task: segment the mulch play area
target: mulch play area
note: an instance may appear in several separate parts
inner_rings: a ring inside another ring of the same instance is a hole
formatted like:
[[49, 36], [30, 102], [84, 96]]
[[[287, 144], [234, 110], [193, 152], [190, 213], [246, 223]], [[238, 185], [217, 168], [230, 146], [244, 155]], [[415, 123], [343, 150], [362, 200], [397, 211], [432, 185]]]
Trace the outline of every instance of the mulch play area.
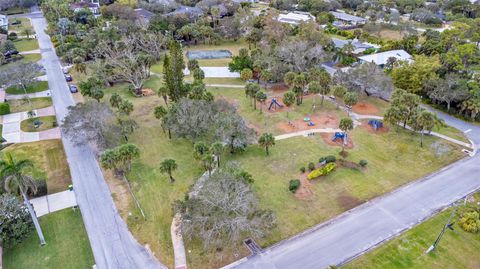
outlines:
[[360, 102], [358, 103], [352, 107], [353, 112], [364, 115], [377, 115], [380, 111], [377, 107], [372, 104], [368, 103]]
[[[342, 147], [343, 141], [342, 139], [336, 139], [334, 142], [332, 139], [334, 135], [334, 133], [322, 133], [320, 134], [324, 142], [328, 145]], [[346, 146], [345, 145], [345, 149], [350, 149], [354, 147], [352, 137], [349, 133], [348, 140], [348, 142]]]
[[[278, 124], [277, 127], [281, 130], [286, 133], [297, 131], [308, 130], [312, 129], [325, 128], [338, 128], [339, 119], [336, 115], [328, 113], [322, 113], [318, 115], [309, 116], [303, 119], [300, 119], [288, 122], [288, 121], [283, 122]], [[313, 125], [308, 124], [310, 121]], [[310, 119], [308, 120], [305, 119]]]

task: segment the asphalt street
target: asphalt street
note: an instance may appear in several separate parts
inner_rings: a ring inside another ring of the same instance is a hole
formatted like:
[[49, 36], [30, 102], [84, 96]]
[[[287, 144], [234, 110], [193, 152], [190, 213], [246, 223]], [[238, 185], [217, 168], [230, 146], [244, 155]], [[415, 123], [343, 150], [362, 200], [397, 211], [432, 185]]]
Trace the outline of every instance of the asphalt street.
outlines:
[[[127, 225], [119, 215], [94, 154], [87, 146], [75, 147], [67, 138], [62, 138], [69, 165], [77, 200], [82, 213], [83, 219], [93, 252], [97, 268], [101, 269], [166, 268], [155, 259], [151, 253], [137, 242], [128, 229]], [[58, 120], [62, 122], [68, 111], [67, 108], [75, 104], [63, 75], [60, 63], [49, 37], [45, 32], [47, 24], [41, 13], [35, 12], [30, 15], [35, 30], [37, 34], [43, 61]]]
[[[447, 167], [423, 179], [414, 182], [385, 195], [372, 200], [337, 217], [266, 249], [263, 253], [240, 260], [223, 268], [250, 269], [294, 269], [303, 268], [316, 269], [325, 268], [331, 265], [340, 265], [349, 261], [419, 223], [458, 200], [480, 188], [480, 153], [473, 157], [469, 157]], [[435, 112], [449, 124], [464, 132], [476, 145], [480, 145], [480, 127], [460, 120], [441, 112]]]

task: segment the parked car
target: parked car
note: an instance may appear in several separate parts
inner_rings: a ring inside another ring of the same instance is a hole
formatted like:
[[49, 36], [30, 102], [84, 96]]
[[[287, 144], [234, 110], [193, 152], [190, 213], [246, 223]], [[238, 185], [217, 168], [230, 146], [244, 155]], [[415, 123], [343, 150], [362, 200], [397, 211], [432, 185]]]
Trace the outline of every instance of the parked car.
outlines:
[[5, 52], [4, 55], [6, 58], [9, 58], [14, 55], [18, 55], [20, 53], [16, 50], [9, 50]]
[[71, 93], [77, 93], [78, 91], [78, 89], [76, 85], [69, 85], [69, 89]]
[[73, 79], [71, 75], [67, 74], [65, 76], [66, 81], [69, 82], [73, 81]]
[[63, 68], [62, 69], [63, 72], [66, 76], [69, 72], [69, 69], [65, 67]]

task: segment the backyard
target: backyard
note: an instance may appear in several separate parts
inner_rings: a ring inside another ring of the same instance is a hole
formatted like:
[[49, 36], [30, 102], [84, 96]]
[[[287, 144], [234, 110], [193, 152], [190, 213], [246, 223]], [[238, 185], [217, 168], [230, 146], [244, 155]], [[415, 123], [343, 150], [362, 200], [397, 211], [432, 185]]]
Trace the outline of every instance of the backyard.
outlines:
[[[454, 231], [447, 230], [442, 238], [438, 247], [434, 252], [428, 254], [424, 253], [435, 240], [452, 213], [452, 208], [442, 212], [423, 223], [420, 224], [412, 229], [372, 251], [346, 265], [341, 268], [380, 268], [384, 269], [415, 268], [433, 269], [450, 268], [480, 268], [480, 261], [478, 258], [478, 251], [480, 248], [480, 234], [474, 234], [463, 231], [458, 225], [454, 225]], [[479, 192], [476, 197], [469, 202], [473, 203], [478, 202], [480, 198]]]
[[15, 32], [19, 35], [23, 35], [24, 30], [27, 29], [28, 29], [32, 34], [34, 30], [31, 24], [30, 19], [26, 18], [17, 18], [13, 19], [10, 19], [9, 26], [9, 31], [11, 32]]
[[18, 39], [14, 42], [15, 46], [19, 52], [22, 52], [35, 50], [39, 48], [39, 45], [36, 39], [30, 38], [21, 38], [23, 39]]
[[34, 231], [22, 242], [13, 248], [4, 250], [4, 269], [42, 268], [82, 269], [92, 268], [94, 260], [87, 235], [83, 224], [80, 210], [66, 209], [40, 217], [40, 224], [43, 230], [47, 244], [44, 246], [40, 246], [37, 235]]

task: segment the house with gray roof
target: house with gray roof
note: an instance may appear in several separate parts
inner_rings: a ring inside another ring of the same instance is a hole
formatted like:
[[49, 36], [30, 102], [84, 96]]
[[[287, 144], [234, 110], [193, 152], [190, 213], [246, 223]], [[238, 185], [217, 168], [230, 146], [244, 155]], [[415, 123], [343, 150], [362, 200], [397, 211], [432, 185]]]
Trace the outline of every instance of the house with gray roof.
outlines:
[[353, 53], [355, 54], [359, 54], [370, 48], [376, 48], [376, 49], [380, 48], [380, 46], [372, 45], [374, 44], [364, 43], [359, 41], [355, 39], [353, 40], [345, 40], [336, 38], [332, 38], [332, 41], [336, 49], [342, 49], [346, 44], [350, 43], [353, 45], [354, 49]]
[[150, 22], [150, 20], [154, 15], [155, 17], [155, 13], [149, 11], [141, 8], [139, 8], [134, 10], [137, 16], [137, 19], [141, 24], [146, 25]]
[[357, 26], [365, 24], [367, 21], [367, 19], [360, 17], [359, 17], [342, 12], [334, 11], [330, 11], [330, 12], [335, 18], [334, 26]]

